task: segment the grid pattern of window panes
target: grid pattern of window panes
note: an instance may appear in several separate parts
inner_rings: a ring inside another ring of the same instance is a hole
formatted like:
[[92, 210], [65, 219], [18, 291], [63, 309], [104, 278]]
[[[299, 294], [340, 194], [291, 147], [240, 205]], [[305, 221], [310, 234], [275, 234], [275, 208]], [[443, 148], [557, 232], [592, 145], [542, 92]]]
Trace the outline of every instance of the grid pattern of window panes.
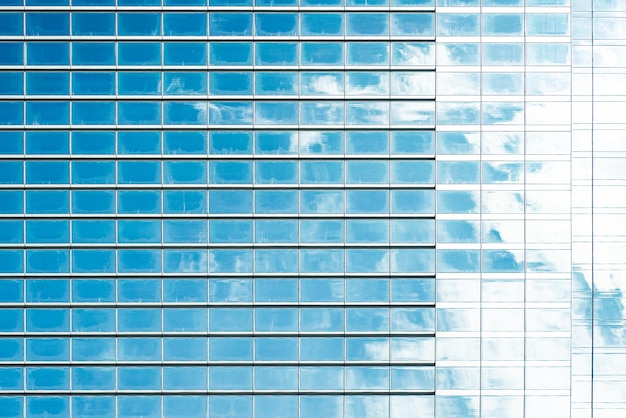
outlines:
[[427, 2], [400, 4], [392, 11], [377, 4], [301, 3], [267, 4], [183, 2], [118, 2], [73, 1], [71, 10], [63, 4], [28, 2], [23, 10], [4, 3], [0, 19], [0, 125], [0, 212], [0, 266], [0, 351], [2, 374], [0, 408], [6, 416], [82, 416], [157, 417], [404, 417], [408, 409], [434, 416], [435, 354], [435, 143], [434, 6]]
[[0, 1], [0, 417], [71, 416], [134, 417], [343, 418], [562, 417], [569, 409], [569, 242], [553, 240], [569, 232], [569, 174], [569, 7], [557, 1], [520, 1], [441, 0], [405, 0], [143, 0], [8, 0]]

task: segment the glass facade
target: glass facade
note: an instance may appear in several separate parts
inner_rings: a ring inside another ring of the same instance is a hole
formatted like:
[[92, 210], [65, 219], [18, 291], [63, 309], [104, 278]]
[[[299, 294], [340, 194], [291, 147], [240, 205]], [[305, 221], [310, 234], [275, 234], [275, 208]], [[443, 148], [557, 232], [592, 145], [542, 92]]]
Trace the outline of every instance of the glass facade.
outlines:
[[625, 7], [619, 1], [517, 0], [285, 0], [0, 0], [0, 417], [419, 418], [618, 418], [626, 414], [625, 319], [622, 289], [626, 186], [623, 112], [626, 92]]

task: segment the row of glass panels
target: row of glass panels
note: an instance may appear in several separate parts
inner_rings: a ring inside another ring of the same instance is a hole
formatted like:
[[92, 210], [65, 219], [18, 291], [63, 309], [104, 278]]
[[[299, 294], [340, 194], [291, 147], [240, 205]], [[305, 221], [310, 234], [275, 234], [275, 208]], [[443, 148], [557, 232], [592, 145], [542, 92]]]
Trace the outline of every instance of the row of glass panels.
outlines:
[[[319, 418], [319, 413], [329, 418], [406, 418], [406, 410], [417, 410], [425, 417], [434, 417], [435, 400], [433, 396], [346, 395], [333, 396], [329, 395], [283, 395], [279, 396], [263, 395], [159, 396], [71, 396], [61, 395], [57, 396], [23, 396], [0, 397], [0, 405], [6, 418], [47, 418], [51, 416], [71, 416], [75, 418], [90, 418], [95, 409], [101, 418], [135, 418], [139, 416], [146, 418], [185, 418], [190, 416], [216, 418], [231, 416], [238, 418]], [[452, 418], [456, 412], [466, 410], [466, 404], [470, 404], [477, 408], [478, 399], [458, 396], [438, 396], [437, 401], [437, 408], [451, 411], [450, 415], [436, 415], [440, 417]], [[523, 397], [510, 396], [505, 399], [515, 407], [523, 407]], [[491, 408], [497, 413], [503, 411], [499, 398], [491, 397]], [[473, 409], [475, 418], [478, 409]]]
[[221, 96], [332, 96], [336, 97], [353, 96], [421, 96], [432, 97], [436, 95], [540, 95], [547, 94], [570, 95], [570, 73], [511, 73], [493, 72], [483, 73], [475, 72], [451, 73], [428, 71], [318, 71], [292, 72], [288, 71], [256, 72], [242, 71], [219, 72], [193, 71], [185, 72], [103, 71], [94, 72], [0, 72], [0, 95], [91, 95], [95, 96], [110, 95], [207, 95], [211, 98]]
[[209, 162], [201, 160], [133, 161], [26, 161], [0, 161], [0, 184], [207, 184], [331, 184], [335, 185], [352, 184], [428, 184], [525, 183], [543, 183], [545, 179], [541, 172], [545, 167], [542, 163], [458, 161], [408, 160], [381, 160], [370, 159], [349, 161], [333, 160], [282, 160], [278, 161], [266, 160], [213, 160]]
[[[391, 367], [355, 366], [343, 368], [339, 367], [305, 367], [301, 368], [287, 366], [261, 367], [192, 367], [188, 366], [166, 367], [128, 367], [103, 367], [93, 368], [73, 367], [29, 367], [25, 368], [5, 367], [0, 369], [0, 391], [10, 391], [67, 390], [127, 391], [140, 390], [144, 391], [175, 390], [365, 390], [414, 390], [433, 391], [435, 386], [434, 367], [396, 366]], [[446, 369], [439, 373], [447, 380]]]
[[339, 13], [335, 12], [317, 13], [296, 13], [288, 12], [276, 13], [239, 11], [235, 13], [212, 12], [180, 13], [136, 13], [50, 12], [0, 13], [0, 36], [163, 36], [345, 36], [435, 36], [435, 19], [438, 36], [532, 36], [569, 35], [569, 14], [547, 14], [527, 13], [494, 14], [416, 13], [399, 12], [383, 13]]
[[[297, 361], [299, 350], [305, 349], [311, 353], [309, 360], [319, 360], [326, 355], [340, 362], [344, 355], [344, 338], [304, 338], [299, 344], [299, 338], [291, 335], [299, 332], [316, 333], [401, 333], [465, 332], [545, 332], [569, 332], [571, 319], [570, 308], [547, 307], [541, 308], [511, 308], [483, 309], [483, 315], [477, 303], [471, 308], [441, 308], [437, 309], [421, 307], [347, 308], [255, 308], [254, 322], [251, 308], [174, 308], [168, 309], [144, 308], [90, 309], [36, 308], [23, 309], [3, 308], [0, 312], [2, 333], [63, 333], [74, 332], [99, 334], [104, 333], [179, 333], [183, 334], [230, 333], [268, 333], [273, 336], [254, 336], [254, 350], [251, 337], [246, 338], [234, 336], [218, 338], [223, 344], [215, 343], [215, 336], [210, 347], [225, 349], [222, 360], [252, 360], [254, 351], [255, 360], [272, 361]], [[69, 339], [61, 339], [56, 342], [68, 348]]]
[[24, 102], [10, 101], [0, 102], [0, 125], [46, 125], [59, 126], [72, 124], [81, 126], [138, 125], [166, 125], [170, 126], [187, 125], [228, 125], [237, 126], [246, 125], [275, 126], [358, 126], [369, 125], [381, 127], [432, 127], [436, 123], [442, 125], [495, 125], [500, 124], [523, 125], [525, 112], [529, 123], [543, 125], [566, 124], [570, 122], [570, 103], [564, 101], [543, 103], [538, 101], [526, 103], [522, 101], [506, 102], [440, 102], [436, 104], [434, 100], [418, 101], [218, 101], [175, 101], [171, 102], [149, 101], [88, 101], [74, 102], [64, 101], [52, 102], [48, 101]]
[[545, 155], [570, 154], [570, 132], [489, 132], [385, 130], [359, 131], [352, 130], [320, 131], [310, 130], [294, 131], [217, 131], [71, 131], [0, 131], [0, 154], [17, 158], [18, 154], [49, 155], [61, 159], [69, 158], [70, 153], [76, 156], [142, 155], [142, 158], [154, 158], [163, 155], [186, 155], [217, 157], [224, 155], [240, 158], [265, 155], [288, 155], [341, 157], [346, 156], [413, 156], [417, 158], [429, 158], [436, 153], [440, 155], [518, 155], [524, 153], [528, 155]]
[[569, 202], [570, 196], [567, 191], [528, 191], [525, 196], [522, 191], [486, 191], [482, 193], [474, 190], [351, 190], [213, 190], [121, 190], [117, 192], [117, 205], [115, 190], [39, 190], [0, 190], [0, 215], [61, 215], [71, 213], [75, 215], [101, 215], [105, 214], [136, 215], [182, 214], [203, 215], [240, 215], [307, 214], [357, 215], [361, 214], [376, 215], [432, 215], [435, 211], [435, 201], [440, 214], [466, 214], [489, 213], [509, 214], [568, 213], [563, 207], [563, 199]]
[[[435, 42], [372, 42], [368, 41], [348, 42], [297, 42], [293, 41], [273, 42], [131, 42], [71, 42], [51, 41], [21, 42], [0, 42], [0, 65], [64, 66], [69, 65], [94, 66], [162, 66], [204, 66], [208, 65], [223, 66], [328, 66], [435, 66]], [[529, 42], [491, 43], [465, 42], [461, 43], [445, 43], [438, 46], [438, 64], [449, 65], [479, 65], [482, 61], [482, 65], [569, 65], [570, 43]]]
[[[435, 281], [431, 278], [344, 278], [243, 278], [184, 278], [153, 279], [149, 278], [89, 278], [85, 279], [33, 278], [25, 279], [0, 278], [0, 303], [59, 303], [71, 301], [77, 303], [103, 303], [110, 307], [111, 303], [182, 303], [230, 303], [235, 305], [245, 303], [286, 303], [292, 306], [296, 303], [322, 303], [333, 304], [366, 302], [435, 303]], [[512, 287], [517, 287], [518, 282], [512, 279], [502, 280], [484, 280], [483, 287], [485, 301], [494, 301], [503, 286], [510, 281]], [[301, 316], [325, 315], [324, 311], [305, 309]], [[322, 321], [318, 323], [334, 323], [333, 329], [342, 321]], [[465, 289], [467, 286], [458, 281], [449, 282]], [[450, 287], [440, 283], [441, 291]], [[541, 281], [533, 281], [539, 290]], [[311, 327], [316, 322], [312, 320], [307, 322]], [[436, 296], [442, 300], [444, 293]], [[529, 285], [529, 292], [536, 287]], [[477, 292], [470, 290], [467, 295], [472, 294]], [[335, 312], [340, 317], [344, 314]]]
[[[117, 220], [117, 243], [218, 243], [253, 242], [253, 223], [254, 225], [254, 242], [261, 243], [344, 243], [407, 243], [435, 243], [435, 221], [431, 219], [422, 219], [364, 220], [360, 219], [336, 220], [321, 220], [306, 219], [302, 220], [205, 220]], [[116, 243], [116, 220], [75, 220], [71, 221], [66, 220], [0, 220], [0, 243], [24, 243], [23, 227], [25, 222], [27, 243], [69, 243], [71, 234], [73, 243]], [[457, 235], [478, 236], [478, 222], [456, 221], [438, 221], [439, 235], [445, 241], [458, 242]], [[458, 234], [454, 228], [462, 229]], [[473, 228], [468, 234], [466, 228]], [[210, 224], [211, 234], [207, 233]]]
[[[336, 307], [342, 304], [409, 304], [432, 304], [436, 302], [482, 302], [484, 307], [491, 302], [513, 304], [517, 302], [568, 302], [570, 298], [571, 284], [567, 278], [555, 279], [534, 279], [526, 281], [519, 276], [502, 275], [498, 278], [480, 280], [451, 278], [439, 279], [435, 287], [435, 278], [400, 278], [359, 277], [293, 278], [289, 277], [273, 278], [260, 277], [250, 278], [181, 278], [167, 277], [163, 279], [153, 278], [36, 278], [18, 279], [7, 277], [0, 279], [0, 304], [38, 303], [64, 305], [71, 301], [75, 306], [97, 304], [109, 309], [117, 304], [153, 307], [162, 303], [171, 308], [177, 303], [186, 307], [210, 304], [214, 306], [226, 303], [232, 306], [248, 306], [254, 302], [258, 310], [265, 305], [277, 305], [287, 307], [300, 306], [300, 317], [322, 311], [306, 310], [310, 306], [324, 304]], [[607, 316], [600, 311], [595, 315], [601, 319]]]
[[[329, 7], [338, 6], [356, 6], [360, 7], [367, 6], [377, 7], [392, 6], [435, 6], [434, 0], [385, 0], [274, 0], [227, 0], [71, 0], [71, 5], [76, 6], [184, 6], [233, 6], [237, 7], [254, 5], [259, 6], [315, 6]], [[64, 6], [70, 5], [70, 0], [4, 0], [2, 5], [11, 6]], [[437, 6], [481, 6], [480, 0], [437, 0]], [[484, 0], [481, 5], [488, 6], [520, 6], [525, 3], [520, 0]], [[526, 4], [530, 6], [545, 6], [566, 5], [570, 4], [565, 0], [528, 0]]]
[[[1, 323], [0, 332], [81, 332], [92, 333], [115, 332], [121, 333], [145, 332], [207, 333], [236, 332], [318, 332], [433, 332], [435, 328], [434, 309], [397, 307], [375, 308], [301, 308], [256, 308], [253, 313], [252, 308], [183, 308], [159, 309], [143, 308], [100, 308], [70, 309], [56, 308], [18, 309], [4, 308], [0, 311]], [[256, 337], [256, 342], [257, 360], [298, 360], [298, 337]], [[439, 315], [441, 324], [436, 325], [440, 331], [450, 327], [442, 310]], [[343, 338], [336, 338], [334, 350], [343, 355]], [[319, 340], [317, 350], [330, 348], [331, 341]], [[246, 346], [242, 342], [239, 351]], [[24, 328], [24, 313], [27, 320]]]
[[[0, 220], [0, 244], [19, 243], [69, 243], [71, 238], [72, 243], [149, 243], [302, 243], [389, 243], [393, 244], [410, 243], [435, 244], [435, 236], [438, 243], [470, 243], [481, 242], [492, 243], [505, 242], [501, 234], [505, 233], [506, 242], [522, 242], [524, 228], [541, 227], [542, 221], [533, 221], [525, 225], [523, 220], [495, 221], [440, 220], [435, 223], [435, 219], [354, 219], [248, 220], [154, 220], [45, 220]], [[566, 221], [551, 220], [543, 222], [561, 223]]]
[[504, 250], [500, 249], [480, 250], [437, 250], [425, 248], [323, 249], [256, 249], [237, 248], [233, 249], [121, 249], [117, 250], [101, 249], [30, 249], [24, 250], [0, 249], [0, 259], [2, 263], [2, 273], [67, 273], [71, 271], [75, 273], [121, 273], [125, 274], [144, 273], [248, 273], [252, 272], [261, 273], [418, 273], [422, 274], [447, 273], [517, 273], [526, 271], [565, 272], [569, 258], [569, 250]]

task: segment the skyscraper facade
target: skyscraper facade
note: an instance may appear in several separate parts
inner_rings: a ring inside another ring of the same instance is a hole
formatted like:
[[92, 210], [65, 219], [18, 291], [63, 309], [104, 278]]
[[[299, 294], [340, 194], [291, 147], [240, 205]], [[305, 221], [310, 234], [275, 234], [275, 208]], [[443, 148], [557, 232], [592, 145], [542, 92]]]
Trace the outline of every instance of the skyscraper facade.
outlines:
[[614, 418], [626, 413], [626, 368], [622, 293], [625, 155], [623, 113], [626, 90], [623, 7], [618, 1], [518, 0], [191, 0], [0, 0], [0, 417], [421, 418]]

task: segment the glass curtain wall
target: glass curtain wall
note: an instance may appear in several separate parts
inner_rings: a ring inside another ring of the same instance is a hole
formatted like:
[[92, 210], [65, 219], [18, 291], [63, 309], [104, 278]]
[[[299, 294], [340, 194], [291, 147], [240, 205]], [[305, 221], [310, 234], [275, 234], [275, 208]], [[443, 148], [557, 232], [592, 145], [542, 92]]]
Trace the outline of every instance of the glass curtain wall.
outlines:
[[[589, 417], [594, 399], [607, 411], [620, 406], [622, 379], [619, 369], [621, 309], [597, 308], [620, 301], [619, 285], [608, 285], [594, 295], [592, 252], [616, 238], [615, 176], [598, 167], [620, 165], [608, 157], [592, 167], [592, 158], [622, 152], [616, 136], [620, 114], [610, 99], [619, 80], [617, 20], [608, 12], [592, 21], [590, 7], [556, 0], [344, 0], [55, 0], [0, 0], [0, 417], [193, 417], [230, 418]], [[608, 283], [617, 283], [616, 244], [603, 253]], [[608, 214], [594, 224], [590, 178], [604, 181], [594, 195]], [[592, 124], [591, 107], [597, 110], [602, 128]]]

